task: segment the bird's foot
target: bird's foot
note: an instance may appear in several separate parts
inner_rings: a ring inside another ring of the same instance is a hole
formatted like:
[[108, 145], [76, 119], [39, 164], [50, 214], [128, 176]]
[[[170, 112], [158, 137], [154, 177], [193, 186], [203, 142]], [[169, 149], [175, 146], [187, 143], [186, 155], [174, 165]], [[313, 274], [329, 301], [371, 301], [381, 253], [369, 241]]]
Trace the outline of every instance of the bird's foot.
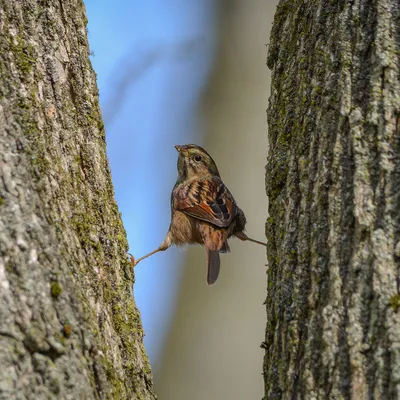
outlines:
[[131, 253], [128, 253], [130, 260], [131, 266], [134, 267], [136, 266], [136, 261], [134, 257]]

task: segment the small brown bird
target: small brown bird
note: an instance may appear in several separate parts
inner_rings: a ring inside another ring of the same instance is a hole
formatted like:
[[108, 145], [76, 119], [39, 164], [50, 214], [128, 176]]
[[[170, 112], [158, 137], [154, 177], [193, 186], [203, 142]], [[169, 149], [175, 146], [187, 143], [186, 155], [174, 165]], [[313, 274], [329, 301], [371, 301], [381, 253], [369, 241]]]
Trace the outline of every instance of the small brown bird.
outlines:
[[205, 246], [207, 253], [207, 282], [210, 286], [217, 280], [220, 268], [220, 260], [219, 253], [229, 253], [228, 239], [233, 235], [244, 241], [248, 240], [266, 246], [266, 244], [250, 238], [244, 232], [246, 221], [244, 213], [237, 205], [232, 195], [224, 184], [214, 161], [202, 147], [192, 144], [182, 146], [176, 145], [175, 147], [179, 153], [177, 168], [178, 168], [178, 178], [171, 195], [171, 223], [165, 239], [157, 249], [137, 260], [131, 255], [131, 260], [133, 267], [144, 259], [160, 251], [164, 251], [172, 245], [195, 244], [200, 244]]

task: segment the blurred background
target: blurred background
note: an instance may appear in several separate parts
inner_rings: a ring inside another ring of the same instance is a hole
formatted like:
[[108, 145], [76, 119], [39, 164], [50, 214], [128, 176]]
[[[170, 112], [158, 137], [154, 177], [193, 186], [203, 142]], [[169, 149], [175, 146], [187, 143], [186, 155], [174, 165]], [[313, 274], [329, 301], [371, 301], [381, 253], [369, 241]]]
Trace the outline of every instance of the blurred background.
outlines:
[[[263, 241], [267, 207], [264, 180], [267, 146], [266, 109], [269, 92], [269, 72], [265, 64], [267, 45], [277, 1], [245, 0], [149, 0], [145, 2], [120, 0], [86, 0], [91, 57], [98, 79], [100, 98], [107, 134], [107, 144], [116, 196], [128, 236], [131, 251], [137, 258], [158, 247], [165, 237], [170, 221], [170, 194], [176, 179], [177, 144], [195, 143], [204, 146], [216, 161], [222, 177], [247, 217], [247, 234]], [[202, 247], [173, 248], [148, 259], [136, 267], [135, 300], [141, 312], [146, 335], [145, 344], [153, 370], [157, 394], [161, 400], [233, 400], [254, 399], [263, 397], [262, 365], [263, 351], [259, 344], [264, 340], [266, 283], [266, 248], [232, 239], [231, 253], [222, 256], [220, 278], [213, 287], [206, 286], [206, 254]]]

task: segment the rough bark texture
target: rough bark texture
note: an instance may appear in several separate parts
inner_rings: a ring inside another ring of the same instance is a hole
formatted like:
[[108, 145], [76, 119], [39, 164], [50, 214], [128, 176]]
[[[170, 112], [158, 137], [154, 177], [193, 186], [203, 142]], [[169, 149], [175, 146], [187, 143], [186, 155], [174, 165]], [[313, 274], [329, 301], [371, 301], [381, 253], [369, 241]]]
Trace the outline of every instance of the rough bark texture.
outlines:
[[268, 248], [268, 277], [267, 318], [264, 369], [266, 399], [369, 399], [400, 399], [400, 296], [399, 292], [400, 242], [400, 97], [399, 70], [400, 44], [400, 9], [398, 0], [370, 0], [310, 1], [282, 0], [278, 6], [273, 27], [267, 63], [272, 70], [272, 87], [268, 112], [270, 149], [268, 159], [266, 182], [270, 203], [270, 217], [267, 224]]
[[0, 0], [0, 349], [0, 399], [109, 399], [154, 399], [151, 372], [143, 346], [140, 318], [132, 297], [133, 271], [126, 259], [127, 240], [115, 200], [105, 149], [105, 135], [98, 100], [96, 77], [89, 60], [85, 10], [81, 0]]

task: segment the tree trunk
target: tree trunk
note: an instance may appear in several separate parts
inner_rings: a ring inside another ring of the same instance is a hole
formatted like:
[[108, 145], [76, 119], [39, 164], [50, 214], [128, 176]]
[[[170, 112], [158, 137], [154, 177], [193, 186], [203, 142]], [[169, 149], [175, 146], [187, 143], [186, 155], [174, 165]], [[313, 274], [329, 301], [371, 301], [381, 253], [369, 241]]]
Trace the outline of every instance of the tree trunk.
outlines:
[[268, 65], [272, 70], [272, 86], [268, 114], [270, 147], [267, 167], [266, 182], [270, 203], [270, 216], [267, 223], [268, 249], [268, 280], [267, 317], [264, 369], [265, 399], [400, 399], [400, 296], [399, 292], [400, 242], [400, 95], [399, 72], [400, 42], [400, 13], [398, 0], [372, 0], [311, 1], [281, 0], [276, 13], [269, 46]]
[[127, 241], [114, 195], [105, 147], [105, 133], [99, 106], [96, 77], [89, 60], [85, 10], [81, 0], [0, 0], [0, 348], [0, 399], [109, 399], [154, 399], [151, 371], [143, 346], [143, 332], [138, 311], [132, 297], [133, 272], [127, 260]]

